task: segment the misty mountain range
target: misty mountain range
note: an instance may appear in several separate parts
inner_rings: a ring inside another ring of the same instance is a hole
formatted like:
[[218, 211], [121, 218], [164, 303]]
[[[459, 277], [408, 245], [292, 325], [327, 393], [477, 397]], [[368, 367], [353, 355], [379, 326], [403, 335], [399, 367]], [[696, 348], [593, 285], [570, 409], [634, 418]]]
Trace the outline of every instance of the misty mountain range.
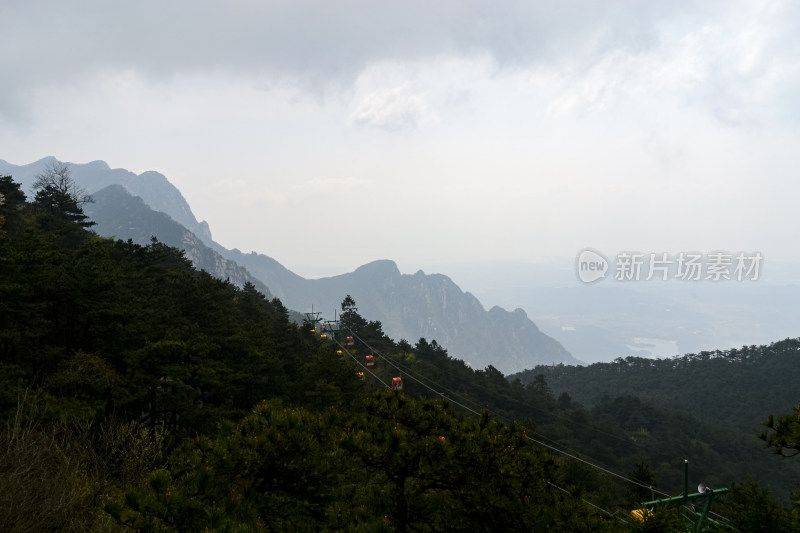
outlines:
[[[330, 320], [348, 293], [356, 300], [360, 313], [369, 320], [379, 320], [390, 337], [415, 342], [421, 337], [438, 342], [447, 348], [451, 356], [459, 358], [478, 369], [490, 365], [505, 373], [517, 372], [540, 364], [579, 363], [559, 342], [541, 332], [521, 308], [511, 312], [496, 306], [487, 311], [475, 296], [462, 290], [447, 276], [439, 274], [428, 275], [420, 270], [413, 275], [401, 274], [396, 264], [387, 260], [375, 261], [346, 274], [320, 279], [306, 279], [292, 272], [267, 255], [230, 250], [213, 241], [208, 223], [198, 221], [181, 193], [162, 174], [150, 171], [138, 175], [122, 169], [111, 169], [102, 160], [85, 164], [71, 164], [70, 168], [75, 182], [93, 196], [95, 202], [84, 205], [84, 211], [97, 225], [93, 228], [98, 234], [146, 244], [155, 236], [160, 241], [183, 250], [196, 267], [240, 286], [249, 281], [269, 297], [276, 296], [290, 309], [303, 312], [310, 311], [312, 306]], [[47, 158], [28, 165], [16, 166], [0, 160], [0, 174], [13, 176], [28, 194], [35, 177], [51, 159]]]

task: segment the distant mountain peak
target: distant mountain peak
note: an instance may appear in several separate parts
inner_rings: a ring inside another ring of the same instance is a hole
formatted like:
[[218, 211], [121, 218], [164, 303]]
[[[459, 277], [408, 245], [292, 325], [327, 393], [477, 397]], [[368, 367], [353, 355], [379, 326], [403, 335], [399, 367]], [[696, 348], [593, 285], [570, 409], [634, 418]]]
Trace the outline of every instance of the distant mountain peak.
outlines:
[[145, 205], [145, 203], [140, 197], [130, 194], [122, 185], [116, 184], [111, 184], [94, 193], [95, 201], [98, 198], [114, 197], [115, 196], [123, 197], [130, 196], [135, 201]]
[[401, 274], [397, 265], [393, 260], [383, 259], [370, 262], [357, 268], [354, 272], [363, 275], [367, 275], [389, 277], [399, 276]]
[[101, 160], [96, 160], [90, 162], [86, 164], [87, 166], [97, 170], [110, 170], [110, 167], [105, 161]]

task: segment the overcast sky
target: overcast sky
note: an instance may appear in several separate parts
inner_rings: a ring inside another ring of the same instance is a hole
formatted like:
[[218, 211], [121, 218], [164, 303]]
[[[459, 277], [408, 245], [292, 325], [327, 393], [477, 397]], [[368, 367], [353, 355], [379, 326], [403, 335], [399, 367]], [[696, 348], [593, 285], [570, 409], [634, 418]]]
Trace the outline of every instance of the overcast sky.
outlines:
[[566, 1], [543, 2], [411, 1], [63, 1], [10, 0], [0, 3], [0, 158], [21, 166], [49, 155], [78, 164], [101, 159], [114, 168], [160, 171], [182, 191], [199, 219], [208, 220], [215, 239], [225, 246], [265, 253], [302, 274], [336, 274], [375, 259], [391, 258], [404, 265], [497, 260], [533, 261], [548, 256], [571, 257], [590, 246], [604, 252], [761, 251], [766, 259], [800, 260], [798, 211], [800, 156], [800, 2], [704, 1], [700, 2]]

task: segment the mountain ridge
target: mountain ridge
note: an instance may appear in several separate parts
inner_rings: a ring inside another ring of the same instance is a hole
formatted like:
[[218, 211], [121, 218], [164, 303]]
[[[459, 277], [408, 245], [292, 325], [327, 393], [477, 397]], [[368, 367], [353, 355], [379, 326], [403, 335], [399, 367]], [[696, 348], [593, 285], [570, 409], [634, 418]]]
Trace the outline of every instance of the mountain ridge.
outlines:
[[133, 195], [120, 184], [111, 184], [93, 193], [94, 202], [84, 205], [84, 213], [97, 224], [93, 229], [99, 234], [110, 237], [131, 239], [138, 244], [147, 245], [154, 235], [162, 242], [176, 248], [184, 250], [186, 256], [198, 270], [203, 270], [220, 279], [227, 279], [235, 285], [241, 287], [250, 282], [269, 299], [273, 297], [267, 286], [253, 276], [243, 267], [223, 257], [208, 247], [194, 234], [165, 213], [151, 209], [141, 197]]
[[[170, 220], [184, 229], [185, 233], [161, 219], [162, 229], [137, 227], [136, 218], [127, 213], [126, 224], [107, 219], [117, 211], [124, 213], [132, 208], [131, 200], [123, 197], [117, 190], [113, 198], [100, 198], [120, 207], [106, 206], [109, 214], [98, 227], [98, 233], [125, 239], [136, 237], [137, 243], [153, 234], [167, 244], [187, 250], [187, 255], [215, 276], [229, 276], [232, 271], [240, 283], [248, 276], [221, 260], [229, 261], [260, 282], [257, 286], [278, 298], [290, 309], [307, 310], [312, 307], [336, 314], [340, 302], [348, 294], [354, 297], [362, 314], [372, 320], [381, 321], [388, 336], [414, 341], [420, 338], [434, 339], [449, 350], [451, 355], [476, 366], [491, 365], [505, 373], [517, 372], [541, 364], [561, 363], [579, 364], [558, 341], [542, 333], [521, 309], [507, 311], [495, 306], [488, 312], [473, 294], [463, 291], [445, 274], [425, 274], [421, 269], [412, 275], [401, 273], [393, 260], [382, 259], [362, 265], [352, 272], [319, 279], [307, 279], [294, 273], [269, 256], [226, 249], [212, 239], [206, 222], [198, 222], [180, 191], [158, 172], [150, 171], [138, 175], [123, 169], [113, 169], [100, 160], [85, 164], [70, 164], [73, 179], [91, 194], [97, 194], [107, 186], [115, 183], [125, 189], [131, 197], [138, 197], [152, 212], [165, 214]], [[0, 174], [11, 174], [29, 189], [36, 174], [56, 158], [48, 157], [20, 168], [0, 160]], [[138, 206], [142, 219], [152, 219]], [[158, 231], [170, 235], [169, 240], [160, 238]], [[87, 213], [98, 214], [89, 207]]]
[[[133, 195], [142, 198], [146, 204], [156, 211], [164, 212], [191, 231], [205, 242], [211, 239], [210, 229], [205, 221], [199, 222], [181, 192], [161, 173], [154, 171], [147, 171], [137, 174], [122, 168], [111, 168], [105, 161], [96, 160], [83, 164], [67, 163], [70, 167], [74, 180], [91, 195], [110, 184], [120, 184]], [[21, 184], [26, 193], [30, 192], [36, 175], [44, 169], [47, 164], [58, 161], [54, 156], [49, 156], [25, 165], [13, 165], [0, 158], [0, 174], [13, 174], [15, 180]]]

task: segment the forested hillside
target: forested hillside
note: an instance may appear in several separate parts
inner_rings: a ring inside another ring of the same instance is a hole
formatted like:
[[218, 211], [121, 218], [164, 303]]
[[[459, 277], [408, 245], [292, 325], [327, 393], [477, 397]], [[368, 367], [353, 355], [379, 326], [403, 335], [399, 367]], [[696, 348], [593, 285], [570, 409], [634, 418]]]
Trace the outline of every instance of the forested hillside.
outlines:
[[542, 374], [556, 394], [567, 393], [574, 399], [587, 406], [595, 406], [609, 396], [634, 395], [659, 407], [693, 413], [697, 418], [707, 422], [723, 423], [743, 433], [758, 434], [766, 414], [780, 411], [797, 404], [799, 399], [797, 385], [800, 381], [800, 337], [775, 342], [767, 346], [746, 346], [736, 349], [709, 351], [666, 359], [651, 359], [635, 357], [620, 358], [610, 363], [596, 363], [585, 367], [558, 365], [537, 367], [515, 375], [524, 383], [531, 382]]
[[[0, 531], [273, 531], [365, 530], [374, 531], [574, 531], [681, 530], [685, 526], [680, 509], [660, 509], [641, 524], [629, 512], [654, 496], [681, 493], [683, 459], [692, 460], [692, 475], [715, 487], [734, 486], [729, 498], [714, 508], [730, 528], [757, 518], [770, 531], [789, 530], [798, 519], [757, 484], [740, 483], [777, 457], [724, 446], [736, 434], [703, 426], [695, 416], [652, 406], [635, 397], [611, 395], [588, 410], [565, 394], [553, 394], [550, 380], [538, 375], [528, 384], [508, 380], [496, 369], [473, 370], [433, 340], [395, 341], [384, 335], [381, 324], [361, 317], [354, 301], [343, 294], [341, 322], [357, 340], [353, 355], [290, 319], [280, 300], [268, 300], [250, 284], [240, 288], [193, 269], [181, 252], [155, 241], [146, 246], [97, 237], [81, 208], [83, 197], [69, 180], [43, 180], [30, 203], [10, 176], [0, 178], [0, 477]], [[365, 355], [374, 355], [376, 368], [359, 379]], [[405, 392], [387, 390], [392, 377], [403, 377]]]
[[355, 365], [342, 360], [330, 344], [291, 322], [279, 300], [268, 301], [250, 285], [241, 289], [194, 270], [180, 252], [155, 241], [147, 246], [101, 238], [85, 229], [89, 224], [69, 187], [41, 187], [31, 203], [8, 176], [1, 179], [0, 294], [0, 413], [4, 426], [0, 464], [0, 529], [5, 531], [121, 529], [154, 531], [375, 529], [402, 530], [423, 527], [470, 529], [505, 524], [510, 529], [532, 528], [538, 523], [564, 524], [565, 529], [589, 530], [607, 523], [591, 507], [547, 484], [558, 480], [559, 468], [551, 456], [526, 442], [521, 426], [506, 426], [489, 417], [464, 419], [442, 400], [422, 402], [393, 392], [382, 393], [357, 377]]
[[779, 493], [785, 496], [800, 478], [800, 463], [788, 461], [765, 460], [764, 443], [757, 438], [765, 429], [766, 415], [781, 413], [798, 404], [797, 384], [800, 380], [800, 338], [779, 341], [766, 346], [745, 346], [741, 348], [693, 354], [667, 359], [651, 359], [635, 357], [620, 358], [610, 363], [596, 363], [585, 367], [558, 365], [537, 367], [512, 376], [525, 384], [545, 379], [555, 395], [567, 395], [593, 410], [601, 409], [611, 403], [624, 401], [619, 397], [627, 397], [631, 402], [651, 404], [654, 410], [676, 413], [690, 413], [692, 423], [706, 442], [712, 442], [715, 434], [720, 437], [713, 449], [726, 455], [746, 457], [743, 467], [749, 466], [750, 476], [772, 486]]

